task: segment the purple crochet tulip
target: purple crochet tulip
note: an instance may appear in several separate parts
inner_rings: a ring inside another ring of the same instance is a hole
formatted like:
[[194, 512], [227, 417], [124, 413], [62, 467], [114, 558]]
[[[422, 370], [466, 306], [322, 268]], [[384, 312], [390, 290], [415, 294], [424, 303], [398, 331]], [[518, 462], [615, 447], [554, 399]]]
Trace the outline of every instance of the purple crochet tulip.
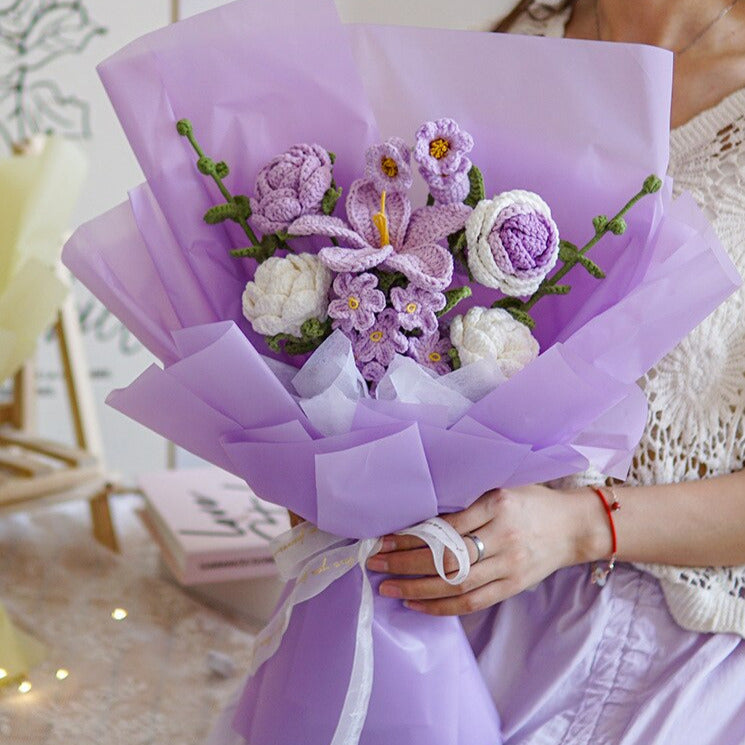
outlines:
[[328, 314], [334, 321], [333, 328], [340, 328], [346, 332], [352, 329], [361, 332], [368, 330], [375, 322], [376, 314], [381, 312], [385, 308], [386, 302], [384, 293], [377, 289], [378, 279], [373, 274], [366, 273], [361, 275], [343, 274], [338, 275], [334, 281], [333, 288], [337, 298], [330, 303], [328, 309]]
[[332, 163], [328, 152], [318, 145], [300, 144], [277, 156], [258, 173], [255, 188], [256, 195], [250, 200], [253, 222], [265, 234], [285, 231], [293, 221], [304, 215], [321, 214], [323, 196], [332, 184]]
[[419, 170], [429, 187], [430, 192], [437, 202], [445, 204], [462, 202], [467, 196], [470, 190], [468, 175], [472, 165], [467, 155], [472, 149], [474, 144], [471, 135], [461, 129], [454, 120], [446, 118], [424, 123], [417, 132], [414, 156], [419, 165]]
[[355, 358], [363, 367], [367, 363], [376, 362], [385, 369], [392, 362], [396, 353], [403, 354], [408, 350], [410, 340], [401, 332], [397, 313], [388, 307], [378, 315], [373, 325], [367, 330], [359, 334], [353, 341], [353, 346]]
[[449, 354], [452, 344], [449, 338], [440, 336], [438, 332], [424, 337], [412, 337], [409, 341], [409, 354], [416, 362], [440, 375], [445, 375], [452, 371]]
[[[378, 266], [403, 273], [413, 285], [433, 291], [443, 290], [451, 283], [453, 271], [453, 260], [450, 252], [437, 243], [463, 227], [471, 209], [463, 204], [454, 204], [423, 207], [412, 212], [410, 202], [406, 194], [394, 193], [386, 196], [385, 205], [381, 205], [381, 195], [373, 181], [362, 179], [352, 183], [346, 202], [346, 211], [353, 230], [342, 219], [320, 215], [302, 217], [290, 225], [289, 232], [293, 235], [323, 235], [336, 238], [341, 245], [323, 248], [318, 254], [321, 261], [335, 272], [361, 273]], [[381, 221], [382, 207], [386, 218]]]
[[426, 336], [431, 335], [437, 331], [438, 323], [436, 312], [442, 310], [446, 303], [446, 297], [440, 292], [432, 292], [410, 285], [404, 288], [397, 287], [392, 289], [390, 294], [392, 307], [398, 312], [398, 319], [402, 328], [408, 331], [420, 328]]
[[410, 166], [411, 154], [410, 149], [402, 139], [393, 137], [382, 144], [375, 145], [369, 148], [366, 154], [367, 178], [373, 181], [377, 189], [381, 192], [385, 191], [389, 193], [402, 193], [410, 190], [413, 180]]
[[502, 193], [490, 200], [483, 200], [477, 205], [466, 224], [466, 234], [468, 250], [468, 263], [475, 280], [485, 286], [498, 289], [507, 295], [519, 297], [532, 295], [556, 264], [559, 250], [559, 233], [548, 206], [536, 193], [519, 190]]

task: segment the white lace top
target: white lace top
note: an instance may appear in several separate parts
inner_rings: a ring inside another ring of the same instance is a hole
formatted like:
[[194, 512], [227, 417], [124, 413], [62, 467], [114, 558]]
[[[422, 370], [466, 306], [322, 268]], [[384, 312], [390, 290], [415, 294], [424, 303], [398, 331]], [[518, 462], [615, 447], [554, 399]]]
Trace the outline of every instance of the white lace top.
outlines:
[[[745, 468], [745, 289], [739, 290], [640, 381], [649, 401], [648, 425], [634, 459], [628, 483], [640, 485], [674, 483], [727, 474]], [[740, 272], [745, 275], [745, 88], [672, 131], [670, 170], [676, 192], [689, 191], [708, 214], [720, 238]], [[642, 569], [659, 578], [672, 615], [682, 627], [704, 632], [733, 632], [745, 636], [745, 568], [690, 568], [643, 564]], [[524, 15], [512, 30], [517, 33], [563, 36], [570, 9], [554, 14], [544, 10], [549, 3], [534, 3], [533, 13]]]

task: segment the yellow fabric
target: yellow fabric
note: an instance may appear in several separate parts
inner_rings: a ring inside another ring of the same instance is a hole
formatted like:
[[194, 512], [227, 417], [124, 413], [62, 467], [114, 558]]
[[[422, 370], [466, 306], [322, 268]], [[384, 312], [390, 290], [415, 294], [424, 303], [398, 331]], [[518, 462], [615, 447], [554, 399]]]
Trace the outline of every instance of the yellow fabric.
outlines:
[[63, 139], [54, 136], [45, 138], [26, 154], [12, 156], [0, 161], [0, 382], [12, 375], [33, 352], [37, 338], [52, 320], [67, 292], [67, 285], [55, 274], [64, 234], [84, 180], [86, 169], [84, 156], [78, 147]]
[[0, 680], [0, 685], [11, 683], [26, 677], [31, 669], [42, 661], [47, 653], [43, 645], [13, 625], [4, 607], [0, 603], [0, 667], [8, 674]]

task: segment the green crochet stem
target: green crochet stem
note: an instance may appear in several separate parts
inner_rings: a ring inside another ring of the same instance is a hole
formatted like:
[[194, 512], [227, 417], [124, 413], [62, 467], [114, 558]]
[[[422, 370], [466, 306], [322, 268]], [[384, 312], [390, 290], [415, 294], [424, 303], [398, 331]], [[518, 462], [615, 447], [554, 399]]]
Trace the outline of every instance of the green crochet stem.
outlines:
[[[178, 134], [186, 138], [198, 156], [197, 166], [200, 172], [211, 177], [226, 200], [227, 205], [219, 205], [217, 209], [213, 207], [207, 214], [213, 213], [217, 217], [218, 210], [222, 207], [225, 214], [224, 219], [231, 219], [241, 227], [251, 243], [251, 247], [260, 247], [261, 243], [247, 222], [247, 217], [250, 213], [250, 206], [247, 213], [248, 200], [244, 197], [233, 196], [223, 182], [223, 177], [228, 175], [229, 169], [223, 161], [216, 163], [204, 154], [194, 135], [192, 123], [187, 119], [180, 119], [176, 126]], [[255, 258], [259, 258], [257, 250]]]
[[595, 278], [602, 279], [605, 275], [601, 268], [585, 255], [608, 233], [622, 236], [627, 227], [625, 216], [634, 206], [646, 196], [658, 192], [662, 186], [661, 178], [651, 174], [645, 181], [640, 191], [632, 197], [614, 217], [610, 219], [603, 215], [593, 218], [594, 236], [581, 248], [567, 241], [560, 241], [559, 259], [563, 264], [552, 276], [545, 279], [534, 293], [525, 302], [513, 297], [503, 298], [494, 303], [492, 307], [505, 309], [517, 320], [531, 328], [536, 325], [529, 312], [539, 300], [549, 295], [562, 295], [570, 292], [572, 286], [565, 284], [560, 284], [561, 280], [578, 264]]

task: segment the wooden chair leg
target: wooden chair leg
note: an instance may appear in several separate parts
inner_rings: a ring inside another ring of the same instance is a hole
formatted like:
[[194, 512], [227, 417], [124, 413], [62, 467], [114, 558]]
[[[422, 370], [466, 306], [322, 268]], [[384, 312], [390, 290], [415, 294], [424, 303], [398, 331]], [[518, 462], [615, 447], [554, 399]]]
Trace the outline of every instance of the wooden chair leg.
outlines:
[[120, 553], [119, 545], [111, 515], [109, 499], [112, 493], [112, 487], [108, 484], [101, 492], [90, 499], [90, 509], [93, 526], [93, 534], [97, 541], [114, 552]]

